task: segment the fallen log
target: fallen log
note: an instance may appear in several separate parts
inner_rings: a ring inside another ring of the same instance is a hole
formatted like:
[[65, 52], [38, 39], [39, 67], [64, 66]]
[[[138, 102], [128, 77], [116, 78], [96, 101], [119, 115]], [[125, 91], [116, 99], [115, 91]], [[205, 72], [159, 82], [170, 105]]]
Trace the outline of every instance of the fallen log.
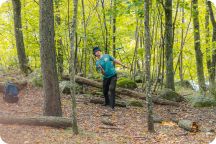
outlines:
[[[102, 99], [90, 99], [89, 103], [90, 101], [90, 103], [99, 104], [103, 104], [104, 102], [104, 100]], [[122, 107], [126, 107], [126, 103], [124, 102], [116, 101], [115, 104], [115, 106]]]
[[198, 132], [199, 131], [199, 127], [197, 123], [198, 122], [196, 122], [189, 120], [178, 120], [174, 118], [173, 118], [170, 120], [178, 124], [179, 127], [182, 128], [187, 131], [194, 132]]
[[[126, 89], [124, 88], [116, 88], [116, 93], [119, 94], [123, 95], [124, 96], [128, 96], [130, 97], [137, 98], [141, 99], [146, 100], [146, 96], [145, 98], [144, 94], [139, 93], [135, 91]], [[88, 79], [83, 77], [77, 76], [75, 76], [75, 81], [80, 84], [83, 84], [91, 86], [98, 88], [101, 88], [102, 90], [102, 83], [97, 82], [93, 80]], [[153, 95], [152, 100], [155, 104], [166, 105], [180, 106], [179, 105], [179, 103], [170, 101], [168, 100], [162, 99], [156, 96], [154, 96]], [[63, 79], [68, 80], [69, 80], [69, 76], [65, 76], [67, 75], [63, 76]]]
[[62, 117], [48, 116], [32, 117], [16, 116], [5, 116], [1, 115], [0, 118], [0, 123], [3, 124], [13, 124], [24, 125], [41, 126], [46, 126], [60, 128], [64, 128], [71, 127], [72, 125], [72, 120], [68, 118]]
[[179, 120], [178, 125], [180, 127], [188, 131], [193, 132], [198, 132], [199, 130], [199, 128], [196, 122], [188, 120]]

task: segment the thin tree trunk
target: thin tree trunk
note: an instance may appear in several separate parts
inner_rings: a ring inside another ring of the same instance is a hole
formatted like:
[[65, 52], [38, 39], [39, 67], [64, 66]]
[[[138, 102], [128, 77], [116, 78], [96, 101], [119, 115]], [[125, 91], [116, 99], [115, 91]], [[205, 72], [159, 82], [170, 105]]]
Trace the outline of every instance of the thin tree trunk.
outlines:
[[137, 52], [139, 41], [139, 20], [137, 16], [136, 21], [136, 25], [135, 38], [136, 38], [135, 45], [134, 53], [132, 61], [131, 69], [130, 72], [131, 70], [132, 79], [135, 80], [136, 70], [136, 66], [137, 56]]
[[115, 59], [116, 55], [116, 0], [113, 0], [113, 7], [112, 22], [112, 42], [113, 56]]
[[209, 17], [210, 19], [209, 13], [208, 0], [206, 0], [206, 6], [205, 21], [205, 26], [206, 34], [205, 38], [206, 46], [206, 58], [207, 66], [209, 77], [210, 89], [211, 87], [211, 81], [210, 83], [211, 79], [210, 81], [211, 77], [211, 58], [210, 47], [210, 43], [209, 45], [210, 41], [210, 36], [209, 21]]
[[206, 91], [205, 80], [203, 68], [203, 55], [201, 51], [200, 39], [200, 35], [199, 20], [198, 4], [198, 0], [192, 0], [193, 14], [193, 19], [194, 35], [194, 44], [196, 59], [197, 74], [199, 86], [201, 91], [204, 92]]
[[83, 22], [84, 36], [83, 42], [84, 44], [83, 43], [84, 47], [83, 45], [84, 57], [84, 77], [86, 77], [87, 69], [87, 49], [86, 44], [87, 46], [87, 41], [86, 26], [85, 11], [85, 9], [84, 0], [82, 0], [82, 10]]
[[182, 22], [181, 37], [181, 44], [180, 51], [179, 66], [179, 73], [181, 84], [182, 86], [184, 78], [183, 75], [183, 54], [184, 40], [184, 30], [183, 26], [185, 22], [185, 18], [184, 14], [185, 16], [184, 8], [185, 0], [183, 0], [182, 4], [183, 2], [182, 13]]
[[59, 87], [57, 72], [56, 65], [55, 42], [54, 44], [54, 19], [53, 8], [53, 4], [52, 0], [40, 0], [40, 48], [41, 66], [43, 78], [44, 101], [44, 107], [43, 112], [44, 110], [44, 115], [49, 116], [62, 116], [62, 112], [61, 105]]
[[105, 49], [105, 53], [109, 54], [107, 53], [109, 53], [108, 46], [108, 30], [106, 20], [105, 7], [104, 5], [105, 1], [103, 0], [101, 0], [102, 8], [103, 20], [104, 24], [103, 22], [104, 26], [105, 32], [105, 46], [104, 44]]
[[75, 55], [74, 51], [75, 47], [75, 38], [77, 23], [78, 4], [78, 0], [73, 0], [74, 7], [73, 12], [72, 24], [70, 38], [70, 48], [71, 46], [70, 51], [70, 79], [72, 87], [71, 88], [71, 97], [72, 113], [72, 124], [73, 124], [72, 126], [74, 134], [78, 134], [79, 132], [78, 133], [77, 116], [76, 106], [75, 89], [75, 71], [76, 69], [74, 63], [75, 59]]
[[216, 61], [216, 23], [213, 12], [211, 3], [209, 0], [208, 2], [209, 11], [210, 15], [211, 21], [213, 28], [212, 43], [212, 60], [210, 70], [211, 73], [210, 74], [209, 80], [210, 84], [210, 87], [211, 91], [214, 90], [215, 86], [215, 73], [216, 69], [215, 71]]
[[[63, 65], [64, 60], [63, 57], [63, 45], [62, 38], [60, 34], [60, 32], [59, 32], [55, 35], [57, 35], [56, 38], [56, 43], [57, 55], [57, 59], [58, 73], [60, 77], [61, 79], [62, 77], [64, 68]], [[56, 22], [56, 26], [57, 28], [60, 27], [61, 23], [60, 12], [59, 6], [60, 0], [56, 0], [54, 1], [55, 3], [56, 13], [55, 18]]]
[[26, 74], [28, 74], [28, 62], [26, 56], [24, 43], [23, 36], [22, 28], [21, 13], [21, 4], [20, 0], [12, 0], [13, 7], [14, 21], [14, 26], [16, 42], [17, 53], [18, 55], [19, 64], [21, 71], [25, 73]]
[[172, 16], [172, 0], [166, 0], [165, 3], [165, 46], [166, 52], [165, 50], [166, 56], [166, 87], [171, 89], [174, 90], [175, 90], [174, 83], [174, 79], [173, 62], [173, 33]]
[[148, 113], [147, 120], [148, 118], [148, 131], [150, 132], [154, 132], [154, 128], [153, 113], [153, 107], [151, 91], [151, 74], [150, 70], [151, 56], [151, 52], [150, 50], [151, 46], [150, 41], [151, 43], [150, 36], [149, 19], [149, 0], [145, 0], [144, 6], [145, 20], [144, 24], [145, 24], [145, 55], [145, 59], [146, 79], [147, 84], [146, 89], [146, 94]]

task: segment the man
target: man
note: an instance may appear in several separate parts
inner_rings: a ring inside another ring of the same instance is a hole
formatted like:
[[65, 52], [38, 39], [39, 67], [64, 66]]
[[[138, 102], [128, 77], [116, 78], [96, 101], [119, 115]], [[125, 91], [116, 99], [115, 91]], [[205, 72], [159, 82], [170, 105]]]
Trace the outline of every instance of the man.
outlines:
[[104, 105], [106, 106], [110, 105], [113, 110], [115, 106], [115, 91], [117, 79], [117, 74], [114, 65], [114, 63], [121, 65], [124, 67], [125, 67], [120, 61], [115, 59], [111, 56], [108, 54], [101, 54], [101, 51], [99, 47], [94, 47], [93, 52], [97, 59], [96, 63], [96, 67], [97, 71], [101, 72], [103, 75], [103, 93], [105, 98], [105, 102]]

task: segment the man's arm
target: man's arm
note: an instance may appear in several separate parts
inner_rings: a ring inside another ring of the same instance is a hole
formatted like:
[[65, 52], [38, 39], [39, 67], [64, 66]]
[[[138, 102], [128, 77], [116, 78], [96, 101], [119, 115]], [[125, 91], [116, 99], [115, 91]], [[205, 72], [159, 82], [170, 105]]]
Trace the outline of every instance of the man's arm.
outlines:
[[124, 68], [128, 68], [128, 67], [121, 63], [119, 60], [115, 59], [114, 60], [115, 63], [120, 65], [124, 67]]

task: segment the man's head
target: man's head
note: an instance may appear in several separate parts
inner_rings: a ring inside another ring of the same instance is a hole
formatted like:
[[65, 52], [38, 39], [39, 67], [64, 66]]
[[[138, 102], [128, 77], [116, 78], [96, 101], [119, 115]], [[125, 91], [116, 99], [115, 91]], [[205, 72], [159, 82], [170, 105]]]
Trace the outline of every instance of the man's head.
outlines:
[[93, 50], [93, 54], [96, 56], [100, 56], [100, 53], [101, 51], [99, 47], [94, 47]]

